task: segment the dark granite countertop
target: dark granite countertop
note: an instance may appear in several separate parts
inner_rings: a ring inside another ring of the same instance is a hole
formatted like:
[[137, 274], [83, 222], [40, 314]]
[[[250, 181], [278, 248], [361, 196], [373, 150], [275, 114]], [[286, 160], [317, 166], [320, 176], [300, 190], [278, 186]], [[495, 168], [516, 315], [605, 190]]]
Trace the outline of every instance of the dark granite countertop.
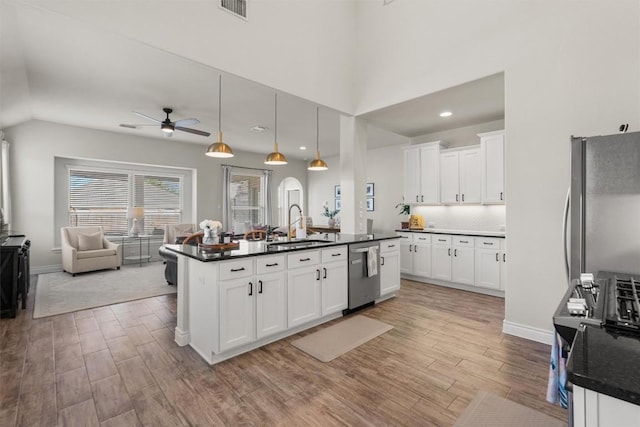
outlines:
[[400, 232], [419, 233], [438, 234], [461, 235], [484, 237], [489, 237], [506, 238], [506, 232], [502, 231], [480, 231], [468, 230], [446, 229], [429, 228], [421, 229], [397, 229], [394, 231]]
[[579, 329], [573, 344], [567, 364], [568, 380], [573, 384], [619, 399], [635, 404], [640, 406], [640, 337], [609, 332], [602, 328], [588, 326], [583, 329]]
[[[360, 243], [368, 241], [377, 241], [401, 238], [394, 234], [385, 233], [366, 235], [368, 234], [361, 234], [357, 235], [339, 233], [325, 235], [321, 234], [317, 237], [313, 237], [302, 241], [296, 241], [302, 244], [278, 245], [279, 242], [252, 241], [240, 240], [238, 249], [223, 252], [205, 251], [199, 250], [197, 246], [187, 245], [163, 245], [169, 250], [185, 256], [205, 262], [214, 261], [226, 260], [246, 257], [277, 254], [295, 251], [320, 249], [339, 245]], [[311, 241], [317, 242], [305, 247], [302, 243]]]

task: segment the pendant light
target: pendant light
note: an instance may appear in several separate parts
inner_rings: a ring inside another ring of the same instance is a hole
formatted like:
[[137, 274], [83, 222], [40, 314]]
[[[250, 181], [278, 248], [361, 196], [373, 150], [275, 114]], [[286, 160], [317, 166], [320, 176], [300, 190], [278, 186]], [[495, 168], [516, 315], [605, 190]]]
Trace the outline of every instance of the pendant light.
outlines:
[[218, 120], [219, 127], [218, 134], [218, 138], [217, 142], [210, 145], [207, 149], [205, 154], [210, 157], [225, 158], [229, 158], [234, 156], [232, 149], [226, 144], [222, 141], [221, 120], [221, 74], [219, 77], [219, 106], [218, 111], [219, 115]]
[[315, 171], [320, 171], [327, 170], [328, 166], [326, 162], [321, 159], [319, 153], [319, 107], [317, 107], [316, 118], [316, 158], [309, 163], [308, 170]]
[[288, 163], [287, 159], [283, 154], [278, 151], [277, 134], [277, 92], [275, 95], [275, 115], [274, 138], [274, 152], [270, 153], [265, 159], [264, 164], [271, 165], [283, 165]]

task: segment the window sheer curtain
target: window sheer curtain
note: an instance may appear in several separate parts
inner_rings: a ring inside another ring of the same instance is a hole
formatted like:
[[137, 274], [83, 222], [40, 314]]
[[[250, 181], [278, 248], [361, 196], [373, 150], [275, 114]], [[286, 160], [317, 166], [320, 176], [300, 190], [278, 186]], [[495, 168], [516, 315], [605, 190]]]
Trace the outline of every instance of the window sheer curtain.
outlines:
[[4, 140], [4, 134], [0, 132], [1, 147], [0, 152], [0, 165], [1, 169], [0, 174], [0, 180], [1, 184], [0, 189], [1, 195], [0, 204], [0, 208], [2, 208], [3, 218], [4, 223], [8, 225], [8, 228], [11, 228], [12, 221], [11, 214], [11, 201], [9, 163], [9, 149], [10, 145], [8, 141]]

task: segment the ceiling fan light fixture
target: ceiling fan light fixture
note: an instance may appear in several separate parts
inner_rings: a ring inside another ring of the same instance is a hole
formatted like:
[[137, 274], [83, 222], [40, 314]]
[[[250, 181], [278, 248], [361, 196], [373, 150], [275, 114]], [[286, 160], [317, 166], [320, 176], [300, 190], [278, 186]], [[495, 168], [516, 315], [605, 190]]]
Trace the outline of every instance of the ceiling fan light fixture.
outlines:
[[169, 123], [163, 123], [161, 126], [161, 130], [166, 133], [173, 133], [175, 129], [173, 125]]
[[316, 112], [316, 158], [310, 162], [307, 169], [311, 171], [323, 171], [328, 169], [328, 166], [326, 162], [320, 158], [319, 149], [319, 107], [317, 107]]
[[277, 137], [277, 92], [275, 95], [275, 115], [274, 138], [274, 152], [270, 153], [265, 159], [264, 164], [271, 165], [283, 165], [288, 164], [288, 160], [286, 158], [283, 154], [279, 152], [278, 148]]
[[233, 151], [232, 151], [231, 147], [222, 141], [222, 132], [218, 132], [218, 141], [210, 145], [207, 149], [205, 153], [208, 157], [223, 158], [227, 158], [234, 157]]
[[207, 148], [205, 154], [210, 157], [219, 158], [230, 158], [235, 156], [230, 146], [222, 141], [221, 120], [221, 73], [219, 76], [219, 89], [218, 122], [219, 126], [218, 135], [218, 140]]

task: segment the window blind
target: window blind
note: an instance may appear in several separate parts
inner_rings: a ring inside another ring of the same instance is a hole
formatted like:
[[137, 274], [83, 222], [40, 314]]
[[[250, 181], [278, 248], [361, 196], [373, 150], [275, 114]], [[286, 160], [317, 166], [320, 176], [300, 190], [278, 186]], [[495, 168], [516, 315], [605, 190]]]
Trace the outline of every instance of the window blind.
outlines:
[[244, 227], [245, 231], [265, 224], [265, 214], [264, 175], [252, 175], [232, 172], [229, 193], [231, 201], [231, 212], [234, 228], [237, 232]]
[[133, 206], [144, 207], [145, 211], [144, 224], [144, 233], [149, 234], [154, 233], [159, 233], [163, 230], [165, 225], [176, 224], [180, 223], [182, 200], [181, 201], [182, 187], [182, 180], [177, 177], [171, 177], [155, 175], [134, 175]]

